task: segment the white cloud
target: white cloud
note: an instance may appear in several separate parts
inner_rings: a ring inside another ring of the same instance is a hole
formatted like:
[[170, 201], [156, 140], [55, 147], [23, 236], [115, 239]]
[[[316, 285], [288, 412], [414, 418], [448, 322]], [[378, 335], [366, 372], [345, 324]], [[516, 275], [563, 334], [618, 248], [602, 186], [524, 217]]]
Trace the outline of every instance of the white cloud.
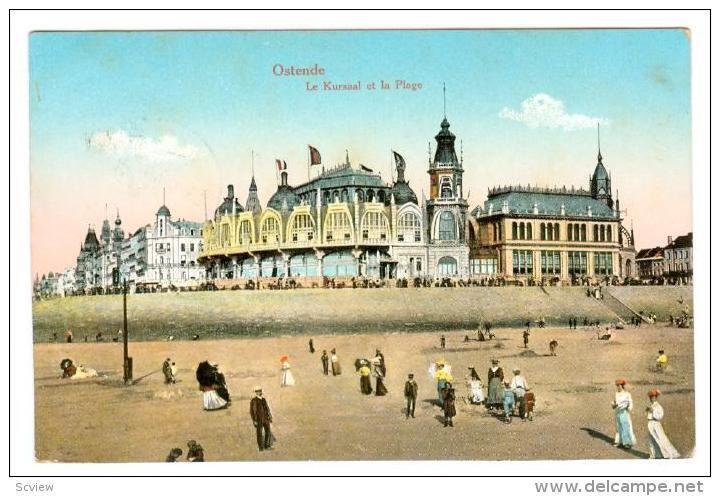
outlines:
[[192, 159], [199, 153], [199, 149], [191, 145], [181, 145], [175, 136], [165, 135], [157, 139], [141, 136], [132, 136], [122, 129], [115, 131], [101, 131], [93, 133], [87, 140], [88, 147], [120, 158], [134, 158], [153, 163]]
[[528, 98], [522, 102], [520, 111], [505, 107], [499, 112], [499, 117], [523, 123], [532, 128], [562, 128], [567, 131], [595, 127], [599, 123], [605, 125], [609, 124], [609, 119], [588, 116], [580, 114], [568, 114], [563, 102], [543, 93], [539, 93]]

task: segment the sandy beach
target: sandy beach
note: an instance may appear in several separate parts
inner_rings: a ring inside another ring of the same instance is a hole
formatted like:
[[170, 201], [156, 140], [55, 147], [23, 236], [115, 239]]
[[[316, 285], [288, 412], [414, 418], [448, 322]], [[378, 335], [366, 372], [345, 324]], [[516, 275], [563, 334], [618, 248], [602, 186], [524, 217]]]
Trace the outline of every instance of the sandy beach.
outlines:
[[[528, 351], [522, 348], [522, 328], [498, 329], [496, 340], [478, 342], [474, 330], [446, 332], [447, 348], [439, 349], [440, 332], [414, 333], [396, 332], [213, 340], [130, 342], [136, 385], [122, 385], [122, 344], [116, 343], [34, 344], [36, 457], [42, 461], [81, 462], [160, 462], [176, 446], [186, 451], [186, 442], [192, 438], [204, 446], [206, 461], [259, 460], [352, 460], [435, 459], [495, 460], [647, 458], [646, 391], [655, 386], [663, 392], [660, 401], [665, 409], [664, 429], [683, 456], [691, 456], [695, 441], [692, 329], [677, 329], [658, 324], [616, 331], [612, 341], [597, 341], [594, 331], [559, 328], [532, 329]], [[492, 358], [497, 358], [508, 375], [515, 366], [521, 369], [537, 396], [535, 421], [505, 424], [481, 407], [463, 403], [467, 366], [475, 365], [486, 387], [486, 373]], [[227, 410], [204, 412], [194, 372], [198, 363], [206, 359], [217, 361], [225, 374], [233, 401]], [[612, 447], [614, 379], [624, 377], [636, 404], [632, 415], [638, 446], [628, 451]], [[455, 428], [443, 428], [440, 408], [434, 405], [435, 385], [427, 371], [430, 364], [441, 357], [451, 364], [458, 395]], [[273, 427], [277, 442], [272, 451], [258, 452], [248, 406], [255, 384], [263, 387], [274, 417]], [[353, 363], [357, 357], [372, 357], [378, 347], [386, 357], [388, 396], [362, 396]], [[60, 380], [59, 362], [66, 357], [99, 371], [99, 379]], [[405, 420], [403, 386], [408, 372], [414, 372], [420, 388], [415, 419]], [[344, 371], [339, 377], [323, 376], [319, 352], [336, 348]], [[280, 388], [280, 356], [288, 353], [296, 383], [295, 387]], [[177, 362], [179, 383], [166, 386], [159, 368], [167, 356]], [[665, 374], [650, 370], [659, 348], [664, 348], [671, 361]], [[549, 357], [548, 342], [559, 340], [558, 357]], [[308, 338], [313, 337], [317, 352], [309, 353]], [[472, 341], [462, 342], [467, 333]]]

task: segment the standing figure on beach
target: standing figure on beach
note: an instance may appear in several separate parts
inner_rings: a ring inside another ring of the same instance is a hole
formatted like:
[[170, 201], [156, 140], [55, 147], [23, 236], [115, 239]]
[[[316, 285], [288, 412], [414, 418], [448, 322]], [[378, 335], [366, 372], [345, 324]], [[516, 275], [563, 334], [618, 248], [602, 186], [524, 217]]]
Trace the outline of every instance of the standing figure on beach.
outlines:
[[331, 351], [331, 358], [330, 356], [332, 372], [333, 376], [341, 375], [341, 368], [338, 357], [337, 356], [335, 348], [334, 347]]
[[414, 374], [410, 373], [404, 387], [404, 395], [406, 399], [406, 419], [412, 416], [414, 419], [414, 414], [416, 401], [418, 392], [418, 385], [414, 378]]
[[504, 379], [504, 374], [503, 369], [499, 366], [499, 362], [496, 358], [492, 360], [492, 365], [488, 370], [488, 395], [486, 401], [486, 406], [490, 409], [501, 408], [503, 404], [503, 398], [502, 383]]
[[295, 384], [294, 378], [292, 373], [290, 369], [289, 359], [287, 355], [283, 355], [280, 359], [281, 363], [281, 386], [283, 387], [294, 386]]
[[444, 335], [441, 335], [440, 340], [440, 345], [441, 349], [445, 349], [446, 340]]
[[448, 426], [453, 427], [453, 417], [456, 416], [455, 399], [455, 391], [450, 382], [447, 382], [443, 391], [443, 404], [442, 402], [444, 417], [444, 426], [447, 427]]
[[313, 340], [312, 337], [309, 341], [309, 349], [310, 353], [314, 353], [315, 351]]
[[176, 381], [173, 371], [172, 363], [170, 358], [166, 358], [162, 365], [162, 372], [164, 376], [165, 380], [165, 384], [174, 384]]
[[526, 348], [528, 347], [530, 332], [529, 322], [528, 324], [528, 326], [526, 329], [523, 333], [522, 338], [523, 336], [523, 340], [524, 348]]
[[373, 370], [373, 374], [376, 380], [375, 396], [383, 396], [387, 394], [387, 389], [384, 385], [384, 375], [382, 366], [382, 362], [377, 357], [372, 360]]
[[67, 343], [72, 343], [73, 339], [73, 334], [71, 330], [69, 329], [65, 331], [64, 335]]
[[250, 402], [250, 413], [253, 424], [256, 429], [256, 437], [258, 446], [260, 451], [271, 449], [273, 438], [270, 427], [272, 420], [272, 416], [267, 401], [263, 396], [262, 389], [259, 385], [254, 388], [255, 395]]
[[[217, 365], [204, 360], [199, 364], [196, 372], [196, 378], [199, 384], [199, 388], [203, 393], [203, 406], [204, 410], [209, 411], [225, 408], [228, 406], [228, 400], [223, 397], [225, 394], [229, 399], [229, 395], [224, 387], [224, 376], [220, 375], [222, 378], [222, 384], [219, 384], [218, 372]], [[222, 388], [225, 389], [222, 396], [218, 390]]]
[[661, 392], [656, 389], [651, 389], [648, 393], [650, 404], [646, 409], [648, 424], [650, 458], [660, 459], [659, 458], [671, 459], [680, 458], [680, 454], [672, 444], [666, 435], [662, 426], [661, 421], [664, 416], [664, 410], [657, 400]]
[[430, 369], [434, 379], [437, 383], [438, 401], [440, 406], [442, 406], [444, 401], [444, 391], [447, 383], [452, 382], [453, 378], [451, 374], [451, 367], [442, 360], [438, 360]]
[[381, 352], [380, 349], [376, 349], [376, 352], [375, 359], [379, 360], [379, 365], [378, 365], [382, 373], [383, 377], [386, 377], [386, 365], [384, 356]]
[[558, 341], [557, 340], [553, 340], [549, 343], [550, 355], [553, 356], [557, 356], [556, 351], [558, 345]]
[[515, 396], [515, 405], [517, 405], [519, 415], [523, 420], [525, 417], [525, 408], [524, 401], [525, 393], [529, 388], [527, 381], [521, 374], [520, 370], [516, 368], [513, 371], [513, 377], [510, 384]]
[[615, 414], [615, 421], [616, 433], [614, 439], [614, 445], [626, 448], [630, 448], [636, 444], [636, 438], [633, 431], [632, 421], [630, 413], [633, 408], [633, 401], [630, 393], [625, 390], [626, 382], [623, 378], [615, 380], [616, 389], [615, 398], [612, 404]]
[[367, 363], [363, 362], [358, 370], [360, 377], [360, 385], [361, 393], [367, 395], [371, 394], [373, 391], [372, 389], [370, 376], [371, 372], [369, 367]]
[[468, 398], [471, 404], [482, 404], [485, 399], [482, 382], [474, 366], [470, 367], [469, 366], [470, 374], [467, 380]]
[[326, 349], [322, 351], [321, 359], [323, 370], [323, 374], [327, 376], [328, 374], [329, 376], [329, 358]]
[[534, 392], [528, 388], [525, 393], [524, 398], [524, 402], [525, 416], [523, 420], [527, 419], [528, 420], [533, 421], [534, 417], [534, 413], [535, 397]]
[[513, 410], [515, 406], [516, 396], [509, 381], [504, 382], [504, 387], [502, 391], [503, 395], [503, 409], [504, 417], [503, 419], [505, 423], [511, 423], [511, 415]]
[[660, 372], [664, 372], [666, 369], [669, 361], [667, 356], [664, 351], [665, 350], [659, 350], [658, 352], [658, 356], [656, 359], [655, 363], [656, 371]]

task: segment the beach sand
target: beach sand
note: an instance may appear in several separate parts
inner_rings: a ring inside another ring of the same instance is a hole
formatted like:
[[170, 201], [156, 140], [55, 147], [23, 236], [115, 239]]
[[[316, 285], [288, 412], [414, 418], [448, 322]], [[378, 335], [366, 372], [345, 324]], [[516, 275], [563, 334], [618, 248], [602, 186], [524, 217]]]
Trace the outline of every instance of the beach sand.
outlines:
[[[655, 386], [663, 392], [659, 400], [665, 410], [664, 430], [683, 456], [691, 456], [695, 441], [692, 329], [673, 329], [661, 324], [617, 331], [611, 341], [597, 341], [594, 331], [553, 328], [532, 329], [529, 350], [522, 349], [522, 329], [498, 329], [496, 340], [477, 342], [475, 330], [445, 332], [447, 349], [439, 349], [440, 332], [422, 333], [401, 332], [164, 342], [130, 342], [136, 385], [122, 385], [122, 343], [34, 344], [36, 457], [42, 461], [79, 462], [161, 462], [174, 446], [186, 451], [189, 438], [204, 446], [206, 461], [261, 460], [403, 460], [422, 459], [494, 460], [646, 458], [648, 454], [645, 412], [647, 390]], [[485, 383], [491, 358], [498, 358], [508, 377], [514, 367], [520, 368], [536, 394], [535, 421], [523, 423], [517, 418], [508, 426], [481, 407], [464, 404], [466, 367], [474, 365]], [[638, 446], [629, 452], [612, 446], [614, 379], [624, 377], [636, 404], [632, 415]], [[199, 362], [207, 359], [221, 364], [233, 400], [229, 409], [211, 412], [204, 411], [194, 371]], [[427, 371], [431, 363], [442, 357], [450, 364], [455, 377], [458, 413], [454, 428], [443, 428], [440, 408], [433, 404], [437, 390]], [[248, 406], [255, 384], [262, 386], [274, 417], [273, 431], [278, 441], [272, 451], [258, 452]], [[378, 347], [386, 357], [388, 396], [362, 396], [353, 363], [357, 357], [372, 357]], [[59, 362], [66, 357], [99, 371], [101, 378], [77, 380], [59, 380]], [[408, 372], [413, 372], [420, 387], [415, 419], [405, 420], [403, 386]], [[322, 375], [320, 351], [336, 347], [343, 373], [337, 377]], [[280, 388], [280, 356], [288, 353], [296, 386]], [[160, 367], [167, 356], [177, 362], [179, 383], [165, 386]], [[670, 359], [669, 371], [657, 373], [650, 370], [659, 348], [664, 348]], [[548, 343], [555, 338], [559, 343], [556, 357], [549, 356]], [[308, 338], [314, 338], [316, 353], [308, 352]], [[472, 341], [463, 343], [466, 333]]]

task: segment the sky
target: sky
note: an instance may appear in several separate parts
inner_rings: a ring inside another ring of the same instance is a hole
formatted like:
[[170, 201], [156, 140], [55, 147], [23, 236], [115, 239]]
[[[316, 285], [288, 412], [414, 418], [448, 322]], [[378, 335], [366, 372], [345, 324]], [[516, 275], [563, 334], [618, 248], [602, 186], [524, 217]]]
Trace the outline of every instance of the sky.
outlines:
[[[277, 187], [275, 159], [286, 160], [291, 185], [308, 180], [308, 143], [320, 150], [325, 168], [344, 161], [346, 149], [352, 164], [364, 164], [391, 180], [391, 149], [403, 155], [407, 164], [406, 176], [416, 193], [428, 192], [428, 142], [432, 142], [445, 112], [463, 150], [465, 192], [472, 207], [484, 203], [489, 187], [510, 184], [586, 187], [597, 161], [597, 126], [600, 122], [603, 161], [619, 196], [627, 227], [634, 226], [637, 249], [665, 244], [668, 237], [692, 231], [690, 42], [684, 30], [625, 30], [301, 31], [191, 32], [36, 32], [30, 37], [30, 141], [32, 272], [41, 274], [73, 266], [89, 224], [99, 232], [106, 213], [112, 223], [118, 211], [126, 234], [152, 222], [164, 198], [174, 217], [199, 221], [212, 212], [231, 183], [244, 204], [253, 169], [261, 202], [265, 203]], [[309, 68], [318, 65], [326, 74], [315, 76], [277, 76], [273, 66]], [[361, 91], [323, 90], [324, 81], [342, 84], [361, 83]]]

